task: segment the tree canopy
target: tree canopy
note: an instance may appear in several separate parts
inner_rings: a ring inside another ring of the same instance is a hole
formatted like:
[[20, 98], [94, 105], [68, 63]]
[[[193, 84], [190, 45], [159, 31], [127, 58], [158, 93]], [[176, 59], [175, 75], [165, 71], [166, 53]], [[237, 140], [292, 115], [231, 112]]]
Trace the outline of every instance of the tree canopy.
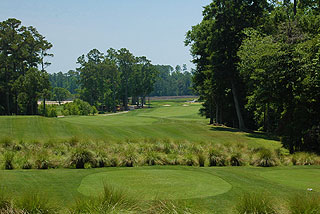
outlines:
[[42, 97], [49, 88], [50, 87], [48, 73], [44, 70], [50, 63], [46, 61], [46, 57], [53, 55], [48, 52], [52, 46], [34, 27], [26, 27], [21, 25], [21, 21], [11, 18], [0, 23], [0, 114], [37, 114], [37, 100]]
[[306, 150], [320, 152], [320, 133], [319, 60], [319, 3], [315, 1], [285, 1], [281, 2], [259, 1], [249, 0], [251, 1], [213, 0], [213, 2], [204, 9], [202, 22], [191, 29], [187, 34], [185, 43], [191, 47], [191, 54], [197, 67], [193, 77], [194, 87], [204, 102], [201, 113], [210, 118], [210, 123], [218, 123], [236, 127], [243, 130], [252, 129], [257, 129], [281, 136], [282, 143], [292, 152]]

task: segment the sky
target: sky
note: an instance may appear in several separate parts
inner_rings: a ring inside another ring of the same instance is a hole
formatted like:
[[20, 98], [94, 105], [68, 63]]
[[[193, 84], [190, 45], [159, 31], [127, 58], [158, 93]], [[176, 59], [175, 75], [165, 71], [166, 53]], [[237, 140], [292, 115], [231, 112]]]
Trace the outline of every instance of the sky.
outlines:
[[58, 72], [60, 71], [65, 72], [76, 69], [79, 66], [76, 64], [77, 58], [95, 48], [104, 53], [110, 48], [120, 49], [121, 48], [127, 48], [136, 56], [145, 56], [152, 61], [153, 64], [178, 65], [187, 64], [189, 69], [195, 66], [190, 62], [192, 58], [190, 55], [189, 48], [184, 46], [185, 34], [193, 26], [201, 22], [203, 7], [209, 4], [211, 0], [1, 0], [0, 15], [0, 22], [10, 18], [15, 18], [21, 20], [23, 26], [33, 26], [54, 46], [49, 52], [55, 54], [53, 58], [48, 59], [52, 64], [46, 69], [50, 73]]

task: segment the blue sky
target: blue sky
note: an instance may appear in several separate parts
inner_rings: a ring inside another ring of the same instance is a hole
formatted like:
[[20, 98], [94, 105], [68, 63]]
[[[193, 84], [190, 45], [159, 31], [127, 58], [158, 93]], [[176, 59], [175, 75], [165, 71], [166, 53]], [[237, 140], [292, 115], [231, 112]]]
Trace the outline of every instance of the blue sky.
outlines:
[[54, 45], [51, 51], [55, 56], [49, 60], [53, 64], [46, 69], [51, 73], [60, 71], [66, 72], [77, 67], [76, 61], [79, 56], [86, 53], [91, 49], [96, 48], [105, 53], [108, 48], [112, 47], [118, 49], [124, 47], [129, 49], [136, 56], [146, 56], [155, 64], [168, 64], [173, 66], [178, 65], [187, 64], [189, 68], [192, 66], [189, 48], [184, 46], [183, 42], [187, 31], [193, 26], [201, 22], [203, 6], [207, 5], [212, 1], [208, 0], [1, 0], [0, 15], [0, 22], [10, 18], [16, 18], [22, 21], [23, 26], [33, 26]]

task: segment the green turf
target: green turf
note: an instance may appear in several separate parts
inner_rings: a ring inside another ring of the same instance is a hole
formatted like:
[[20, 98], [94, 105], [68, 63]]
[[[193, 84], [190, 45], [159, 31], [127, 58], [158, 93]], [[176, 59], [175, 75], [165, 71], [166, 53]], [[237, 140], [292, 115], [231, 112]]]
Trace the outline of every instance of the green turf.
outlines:
[[231, 185], [219, 177], [196, 171], [176, 170], [166, 170], [152, 169], [146, 170], [126, 169], [117, 171], [98, 173], [92, 174], [84, 178], [79, 186], [78, 191], [86, 195], [97, 195], [97, 192], [102, 191], [105, 183], [122, 189], [125, 188], [130, 193], [138, 196], [147, 200], [154, 199], [184, 199], [208, 197], [218, 195], [226, 192], [231, 189]]
[[[95, 178], [99, 184], [99, 176], [108, 175], [109, 172], [113, 178], [128, 174], [128, 179], [123, 178], [118, 181], [113, 181], [125, 189], [133, 185], [136, 189], [139, 185], [142, 189], [153, 197], [155, 192], [154, 186], [144, 180], [131, 183], [133, 179], [141, 178], [142, 174], [154, 176], [154, 183], [158, 182], [156, 174], [167, 174], [170, 172], [169, 178], [172, 180], [177, 174], [180, 178], [181, 182], [194, 182], [191, 180], [184, 181], [184, 175], [190, 178], [200, 179], [206, 186], [213, 182], [215, 187], [199, 188], [195, 188], [191, 185], [184, 188], [177, 188], [178, 193], [174, 193], [174, 196], [179, 198], [182, 194], [196, 195], [195, 192], [204, 196], [184, 200], [194, 209], [199, 210], [203, 213], [229, 213], [235, 205], [235, 202], [242, 193], [247, 192], [267, 192], [269, 195], [274, 196], [281, 200], [286, 200], [294, 194], [307, 192], [303, 187], [299, 188], [295, 186], [288, 185], [288, 183], [294, 182], [296, 175], [300, 176], [299, 185], [309, 186], [311, 180], [319, 186], [320, 166], [279, 167], [266, 168], [248, 167], [206, 167], [202, 168], [173, 166], [156, 166], [152, 167], [139, 167], [131, 169], [125, 168], [108, 168], [77, 170], [73, 169], [37, 170], [26, 170], [0, 171], [0, 179], [1, 185], [5, 187], [8, 193], [14, 192], [17, 195], [25, 191], [40, 191], [46, 193], [55, 199], [65, 205], [69, 204], [74, 198], [80, 195], [78, 190], [82, 191], [84, 183], [90, 188], [102, 188], [94, 182]], [[227, 184], [223, 183], [226, 192], [222, 194], [216, 195], [216, 181], [220, 182], [222, 178]], [[266, 177], [265, 174], [273, 174], [284, 173], [282, 177], [288, 180], [282, 184], [277, 178], [270, 176]], [[166, 178], [163, 176], [158, 176], [161, 182]], [[319, 194], [319, 190], [315, 188], [314, 193]], [[157, 173], [148, 172], [153, 170]], [[231, 184], [231, 189], [227, 186]]]
[[[260, 136], [239, 132], [235, 129], [219, 128], [214, 128], [208, 125], [208, 120], [199, 116], [198, 112], [201, 104], [190, 104], [180, 100], [172, 100], [168, 101], [152, 101], [152, 107], [154, 108], [135, 110], [125, 114], [106, 116], [101, 115], [95, 116], [70, 116], [62, 118], [47, 118], [36, 116], [0, 116], [0, 139], [6, 137], [12, 138], [18, 140], [31, 141], [38, 140], [40, 141], [54, 139], [64, 139], [76, 136], [81, 139], [104, 140], [112, 140], [119, 141], [129, 139], [136, 139], [153, 138], [160, 139], [169, 138], [175, 140], [186, 140], [196, 142], [202, 141], [206, 142], [225, 143], [233, 143], [235, 142], [248, 144], [253, 146], [280, 147], [280, 142], [267, 139], [264, 135]], [[171, 105], [166, 107], [165, 105]]]
[[297, 168], [292, 168], [290, 169], [285, 169], [277, 170], [261, 173], [261, 176], [285, 186], [291, 187], [292, 188], [304, 190], [311, 189], [314, 191], [320, 192], [320, 171], [319, 169]]

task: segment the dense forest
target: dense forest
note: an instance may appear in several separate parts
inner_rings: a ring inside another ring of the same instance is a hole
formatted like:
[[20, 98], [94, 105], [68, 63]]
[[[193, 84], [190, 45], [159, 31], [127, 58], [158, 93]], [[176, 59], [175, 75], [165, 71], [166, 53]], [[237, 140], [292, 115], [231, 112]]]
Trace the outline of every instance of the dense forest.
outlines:
[[[153, 89], [149, 96], [176, 96], [193, 95], [192, 84], [192, 74], [187, 68], [185, 64], [182, 67], [178, 65], [174, 68], [169, 65], [155, 65], [155, 69], [157, 70], [157, 77], [156, 77]], [[80, 85], [80, 73], [77, 71], [71, 70], [66, 73], [59, 72], [57, 73], [49, 74], [49, 78], [52, 88], [53, 95], [55, 88], [62, 88], [66, 89], [71, 93], [70, 98], [75, 96], [79, 93]]]
[[320, 14], [319, 1], [307, 0], [278, 2], [263, 0], [238, 1], [228, 0], [223, 1], [214, 0], [211, 4], [205, 7], [202, 22], [191, 29], [187, 34], [185, 44], [191, 47], [191, 52], [196, 68], [193, 79], [195, 89], [204, 102], [201, 113], [209, 118], [211, 123], [217, 123], [237, 127], [243, 130], [256, 129], [280, 136], [282, 142], [291, 152], [298, 151], [320, 151]]

